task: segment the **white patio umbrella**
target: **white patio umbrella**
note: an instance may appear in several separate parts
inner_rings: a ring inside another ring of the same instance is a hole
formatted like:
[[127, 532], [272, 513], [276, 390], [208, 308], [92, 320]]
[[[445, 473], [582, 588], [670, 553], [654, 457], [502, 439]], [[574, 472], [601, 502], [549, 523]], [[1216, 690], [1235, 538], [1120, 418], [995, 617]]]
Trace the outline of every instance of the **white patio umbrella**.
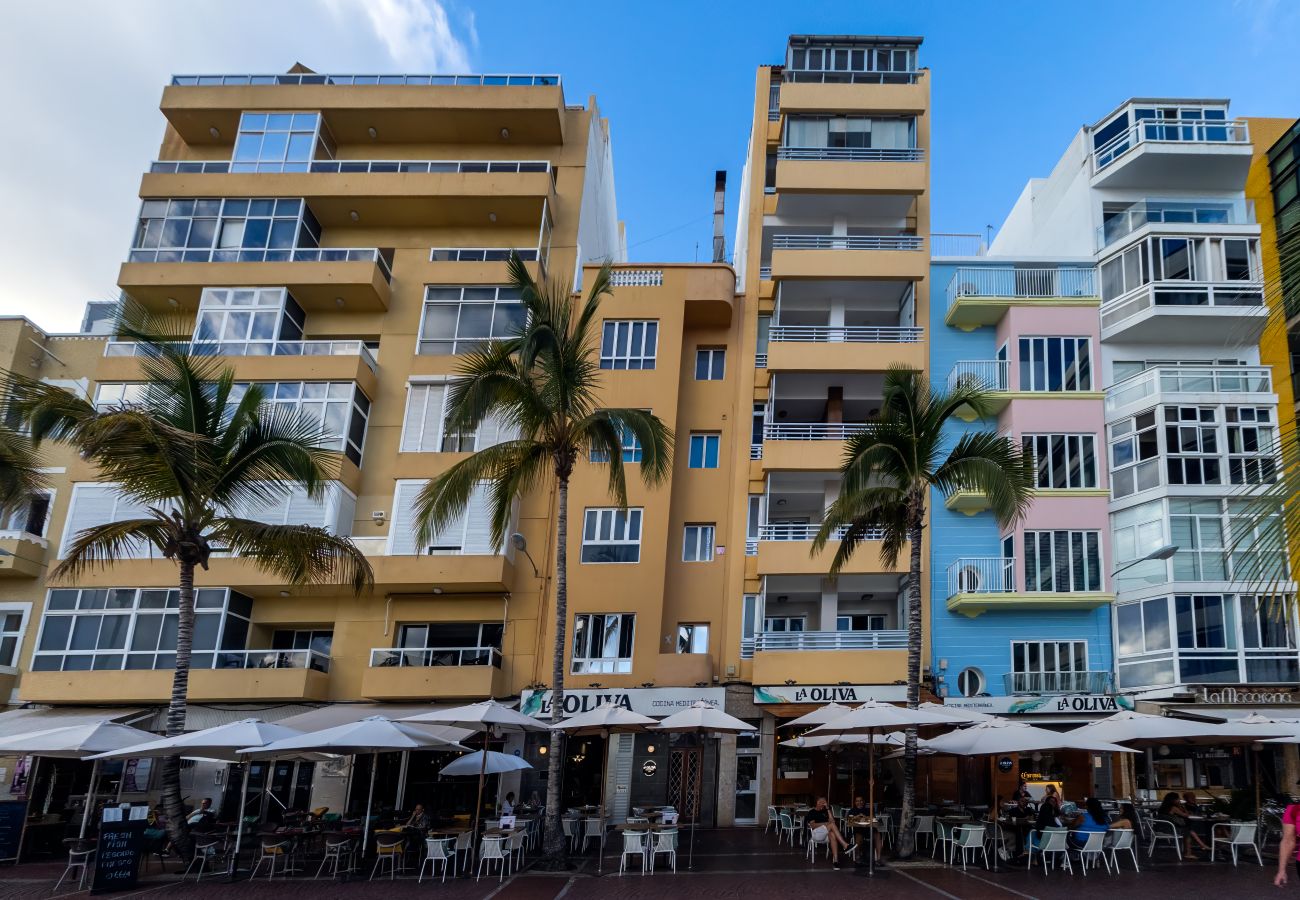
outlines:
[[[902, 729], [933, 725], [955, 727], [963, 720], [946, 711], [915, 710], [873, 700], [869, 700], [832, 721], [812, 729], [809, 736], [828, 735], [853, 735], [857, 734], [873, 736]], [[874, 817], [874, 754], [875, 744], [874, 739], [869, 745], [869, 792], [868, 807]], [[869, 843], [869, 874], [874, 874], [874, 838]]]
[[942, 754], [971, 756], [976, 755], [992, 755], [1061, 749], [1076, 749], [1094, 752], [1119, 753], [1133, 753], [1132, 749], [1112, 743], [1078, 737], [1078, 731], [1057, 732], [1024, 723], [1002, 720], [996, 720], [978, 723], [928, 740], [927, 747], [934, 752]]
[[468, 749], [458, 742], [465, 734], [464, 730], [424, 728], [391, 720], [382, 716], [372, 716], [359, 721], [281, 739], [264, 745], [239, 748], [238, 753], [260, 758], [279, 758], [296, 755], [305, 751], [357, 756], [362, 753], [372, 753], [372, 760], [361, 851], [365, 853], [371, 830], [373, 797], [378, 753], [383, 752], [434, 749]]
[[[564, 719], [549, 727], [570, 735], [589, 734], [599, 734], [605, 739], [605, 758], [602, 770], [600, 801], [600, 815], [604, 817], [605, 807], [610, 735], [614, 733], [638, 732], [656, 724], [657, 720], [613, 704], [602, 704], [594, 709]], [[598, 860], [598, 872], [603, 871], [603, 843]]]
[[1256, 808], [1258, 821], [1262, 813], [1261, 799], [1262, 781], [1259, 771], [1259, 748], [1262, 743], [1300, 744], [1300, 721], [1279, 720], [1257, 713], [1251, 713], [1232, 723], [1239, 726], [1259, 729], [1265, 731], [1285, 730], [1287, 736], [1266, 738], [1253, 742], [1251, 747], [1254, 766], [1254, 775]]
[[[250, 772], [249, 755], [240, 751], [254, 747], [264, 747], [272, 742], [302, 735], [299, 730], [250, 718], [154, 741], [102, 754], [92, 759], [157, 758], [176, 755], [188, 758], [202, 758], [234, 762], [243, 761], [244, 767], [237, 819], [236, 840], [230, 866], [233, 874], [236, 868], [241, 846], [244, 821], [244, 806]], [[323, 754], [309, 754], [304, 752], [304, 756], [325, 758]]]
[[[91, 774], [79, 835], [84, 839], [101, 766], [101, 762], [93, 757], [105, 752], [155, 739], [156, 734], [110, 721], [105, 721], [53, 728], [16, 735], [0, 740], [0, 755], [30, 755], [38, 757], [93, 759]], [[35, 771], [31, 780], [34, 785]]]
[[491, 751], [475, 750], [461, 756], [440, 770], [439, 775], [453, 776], [474, 775], [484, 772], [488, 774], [499, 774], [534, 768], [531, 764], [517, 756]]
[[[729, 733], [736, 734], [757, 730], [755, 726], [729, 715], [704, 701], [698, 701], [690, 707], [667, 717], [651, 728], [658, 731], [682, 733], [695, 733], [700, 735]], [[692, 785], [691, 840], [687, 868], [693, 868], [693, 846], [699, 810], [698, 791]]]
[[930, 712], [940, 715], [947, 715], [963, 725], [984, 721], [996, 720], [1000, 717], [977, 711], [948, 706], [930, 701], [925, 701], [918, 704], [918, 710]]
[[827, 723], [849, 712], [851, 708], [836, 702], [830, 702], [786, 723], [784, 727], [801, 727], [809, 725], [819, 725]]
[[[407, 717], [401, 721], [422, 725], [442, 725], [483, 733], [483, 750], [487, 751], [488, 735], [548, 731], [546, 725], [508, 706], [489, 700], [452, 708], [431, 711]], [[473, 824], [475, 840], [479, 823], [486, 775], [486, 763], [488, 758], [486, 754], [479, 758], [483, 767], [479, 773], [477, 796]]]

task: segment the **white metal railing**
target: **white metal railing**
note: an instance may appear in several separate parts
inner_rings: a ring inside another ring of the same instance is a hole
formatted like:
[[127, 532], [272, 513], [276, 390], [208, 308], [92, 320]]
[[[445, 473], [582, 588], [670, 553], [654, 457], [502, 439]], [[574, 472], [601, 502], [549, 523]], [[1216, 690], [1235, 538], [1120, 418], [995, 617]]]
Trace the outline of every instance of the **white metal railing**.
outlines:
[[954, 560], [947, 568], [948, 590], [948, 598], [964, 593], [1006, 593], [1015, 591], [1015, 557], [961, 557]]
[[755, 369], [763, 369], [767, 368], [768, 362], [768, 354], [764, 353], [756, 353], [755, 358]]
[[1273, 390], [1271, 368], [1255, 366], [1186, 366], [1169, 365], [1150, 368], [1117, 383], [1107, 389], [1105, 403], [1107, 411], [1119, 409], [1158, 394], [1191, 393], [1250, 393], [1271, 394]]
[[1010, 380], [1010, 362], [1005, 360], [962, 360], [955, 363], [948, 375], [948, 390], [952, 391], [962, 384], [973, 385], [985, 391], [1004, 392], [1009, 390]]
[[858, 342], [869, 343], [917, 343], [924, 337], [924, 329], [919, 327], [889, 326], [850, 326], [772, 325], [769, 332], [769, 340], [777, 342], [823, 342], [842, 343]]
[[919, 76], [919, 71], [871, 71], [817, 70], [785, 68], [782, 72], [783, 80], [787, 82], [877, 84], [910, 84], [915, 82]]
[[257, 649], [242, 651], [216, 651], [213, 669], [310, 669], [322, 672], [328, 672], [330, 667], [330, 657], [317, 651], [305, 649]]
[[430, 262], [448, 261], [457, 262], [503, 262], [508, 261], [512, 253], [517, 253], [522, 261], [536, 261], [539, 257], [538, 250], [529, 248], [460, 248], [456, 247], [442, 248], [435, 247], [430, 250]]
[[[341, 174], [364, 173], [462, 174], [469, 173], [515, 174], [526, 173], [546, 173], [551, 171], [549, 161], [453, 160], [382, 160], [350, 159], [336, 160], [325, 159], [282, 163], [270, 169], [265, 161], [245, 164], [256, 168], [256, 173], [320, 173]], [[225, 174], [233, 171], [242, 174], [253, 174], [253, 169], [241, 169], [239, 161], [158, 160], [151, 163], [149, 172], [153, 174]]]
[[373, 262], [379, 266], [386, 280], [391, 282], [391, 268], [384, 251], [374, 248], [285, 248], [281, 249], [243, 248], [131, 249], [129, 256], [130, 262], [184, 262], [188, 263], [231, 262]]
[[1100, 250], [1148, 224], [1191, 225], [1252, 225], [1257, 223], [1254, 200], [1232, 201], [1203, 199], [1181, 200], [1146, 200], [1135, 201], [1123, 210], [1104, 213], [1105, 223], [1096, 228], [1096, 248]]
[[758, 539], [747, 539], [745, 543], [745, 554], [748, 556], [753, 556], [757, 554], [758, 548]]
[[439, 86], [462, 85], [489, 86], [558, 86], [562, 83], [560, 75], [498, 74], [342, 74], [296, 73], [272, 74], [238, 73], [226, 74], [175, 75], [170, 79], [173, 86], [321, 85], [364, 86]]
[[25, 531], [17, 529], [0, 530], [0, 540], [19, 540], [37, 544], [42, 547], [48, 547], [48, 540], [38, 535]]
[[760, 280], [772, 280], [772, 268], [769, 266], [764, 266], [759, 268], [759, 276]]
[[488, 556], [501, 555], [504, 551], [499, 548], [495, 550], [487, 547], [471, 547], [467, 549], [463, 544], [454, 544], [423, 546], [416, 546], [408, 552], [394, 552], [390, 547], [388, 537], [354, 537], [351, 542], [367, 557], [400, 556], [455, 556], [459, 555], [476, 556]]
[[613, 287], [658, 287], [663, 285], [663, 269], [638, 269], [636, 270], [614, 270], [610, 275], [609, 284]]
[[1263, 286], [1261, 282], [1210, 282], [1166, 281], [1146, 284], [1130, 292], [1103, 303], [1100, 313], [1102, 330], [1118, 325], [1150, 309], [1160, 307], [1167, 308], [1176, 313], [1190, 307], [1232, 307], [1259, 308], [1264, 307]]
[[1066, 694], [1071, 693], [1108, 694], [1113, 692], [1112, 672], [1106, 671], [1062, 671], [1060, 672], [1009, 672], [1003, 674], [1005, 691], [1009, 694]]
[[[758, 541], [812, 541], [820, 529], [820, 523], [777, 523], [775, 524], [760, 524]], [[863, 539], [868, 540], [883, 540], [884, 534], [883, 529], [868, 529]], [[832, 531], [830, 536], [831, 540], [839, 540], [847, 535], [850, 526], [839, 526]]]
[[772, 249], [819, 250], [833, 250], [914, 251], [921, 250], [923, 246], [923, 238], [915, 235], [833, 235], [777, 234], [772, 237]]
[[1129, 151], [1143, 144], [1185, 144], [1189, 143], [1218, 144], [1250, 144], [1249, 131], [1246, 121], [1228, 120], [1183, 120], [1173, 121], [1150, 119], [1143, 119], [1137, 121], [1103, 145], [1091, 152], [1094, 173], [1100, 172]]
[[[377, 370], [377, 360], [372, 350], [359, 340], [342, 339], [338, 340], [269, 341], [242, 341], [238, 342], [198, 341], [175, 345], [179, 349], [183, 349], [193, 356], [360, 356], [372, 371]], [[105, 344], [105, 357], [116, 357], [146, 355], [151, 352], [146, 345], [130, 341], [110, 341]]]
[[842, 161], [919, 161], [924, 159], [924, 150], [920, 148], [839, 148], [817, 147], [779, 147], [777, 153], [778, 160], [819, 160]]
[[930, 233], [931, 255], [935, 257], [981, 257], [987, 255], [987, 245], [983, 236], [975, 233]]
[[492, 666], [500, 669], [502, 660], [500, 651], [493, 647], [453, 648], [371, 648], [370, 667], [443, 667]]
[[972, 266], [957, 268], [947, 286], [947, 296], [949, 304], [959, 297], [1064, 298], [1097, 296], [1095, 270], [1091, 267], [1059, 267], [1037, 268]]
[[750, 460], [761, 460], [763, 457], [763, 446], [760, 442], [759, 444], [750, 444]]
[[875, 630], [871, 631], [816, 631], [794, 632], [759, 632], [754, 635], [754, 651], [825, 651], [907, 649], [907, 630]]
[[867, 428], [867, 423], [774, 423], [766, 422], [764, 426], [764, 440], [843, 440], [863, 432]]

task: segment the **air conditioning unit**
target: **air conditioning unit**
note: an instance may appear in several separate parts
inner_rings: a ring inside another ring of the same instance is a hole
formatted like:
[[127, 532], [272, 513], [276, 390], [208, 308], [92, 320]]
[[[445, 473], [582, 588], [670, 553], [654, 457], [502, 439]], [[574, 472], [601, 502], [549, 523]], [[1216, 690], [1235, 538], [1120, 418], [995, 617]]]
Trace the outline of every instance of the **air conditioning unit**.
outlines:
[[983, 573], [980, 567], [976, 565], [965, 565], [958, 571], [958, 593], [979, 593], [983, 585]]

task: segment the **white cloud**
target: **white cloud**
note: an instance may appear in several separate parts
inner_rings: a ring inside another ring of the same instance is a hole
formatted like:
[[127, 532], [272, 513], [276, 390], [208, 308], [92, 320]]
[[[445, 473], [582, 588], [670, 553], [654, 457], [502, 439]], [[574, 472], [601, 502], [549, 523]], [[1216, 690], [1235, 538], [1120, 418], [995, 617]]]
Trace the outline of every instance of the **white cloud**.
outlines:
[[168, 0], [134, 0], [130, 3], [75, 5], [66, 16], [53, 13], [47, 4], [7, 4], [0, 34], [0, 85], [4, 85], [5, 140], [0, 142], [0, 192], [5, 208], [0, 220], [0, 315], [25, 315], [52, 332], [76, 329], [85, 300], [114, 296], [117, 271], [128, 247], [138, 206], [139, 178], [158, 153], [165, 122], [157, 109], [161, 93], [172, 74], [204, 72], [282, 72], [298, 61], [320, 72], [473, 71], [471, 47], [476, 43], [472, 20], [434, 0], [214, 0], [178, 4]]

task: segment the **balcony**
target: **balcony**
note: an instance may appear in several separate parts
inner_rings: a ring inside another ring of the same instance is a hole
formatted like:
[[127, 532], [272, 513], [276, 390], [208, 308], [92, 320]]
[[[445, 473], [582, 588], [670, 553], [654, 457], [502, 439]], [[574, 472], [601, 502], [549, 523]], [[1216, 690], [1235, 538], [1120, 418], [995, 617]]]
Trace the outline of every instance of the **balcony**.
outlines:
[[509, 686], [502, 669], [502, 657], [499, 650], [489, 647], [475, 648], [372, 648], [368, 666], [362, 675], [361, 696], [375, 700], [464, 699], [485, 699], [509, 693]]
[[1271, 368], [1257, 366], [1156, 366], [1113, 385], [1106, 391], [1105, 407], [1108, 417], [1125, 415], [1136, 406], [1145, 407], [1168, 400], [1191, 403], [1275, 404], [1278, 400], [1273, 391]]
[[[1013, 397], [1010, 388], [1010, 362], [1006, 360], [962, 360], [956, 362], [948, 374], [947, 389], [951, 392], [960, 386], [975, 387], [986, 392], [985, 405], [987, 414], [996, 415], [1004, 410]], [[971, 417], [966, 421], [974, 421], [974, 411], [963, 405], [963, 410], [969, 411]]]
[[930, 236], [932, 257], [982, 257], [987, 255], [987, 244], [983, 235], [975, 233], [940, 233], [932, 232]]
[[1004, 690], [1007, 695], [1026, 694], [1040, 695], [1049, 694], [1110, 694], [1114, 692], [1114, 681], [1111, 671], [1064, 671], [1060, 672], [1009, 672], [1003, 674]]
[[[844, 530], [836, 530], [825, 548], [818, 554], [812, 556], [812, 540], [820, 524], [768, 524], [760, 526], [757, 550], [757, 571], [760, 576], [779, 575], [826, 575], [840, 538], [844, 536]], [[857, 547], [852, 557], [842, 570], [844, 574], [872, 574], [895, 573], [898, 569], [884, 564], [880, 557], [879, 541], [884, 534], [873, 530], [865, 535], [864, 542]], [[908, 552], [905, 547], [900, 557], [901, 563], [905, 564]]]
[[784, 80], [780, 87], [780, 113], [785, 114], [809, 113], [816, 114], [862, 114], [866, 112], [883, 114], [918, 115], [926, 113], [929, 107], [929, 87], [927, 73], [923, 71], [874, 72], [814, 71], [787, 68], [782, 72]]
[[387, 309], [391, 290], [391, 251], [372, 248], [336, 248], [332, 247], [285, 250], [222, 250], [184, 251], [184, 260], [174, 251], [135, 250], [120, 270], [117, 283], [136, 301], [152, 311], [171, 313], [178, 309], [195, 310], [203, 288], [212, 286], [251, 287], [270, 285], [285, 286], [304, 309], [337, 311], [340, 299], [348, 310], [379, 312]]
[[962, 557], [954, 560], [947, 569], [948, 594], [947, 610], [973, 618], [989, 611], [1056, 610], [1090, 610], [1113, 603], [1115, 594], [1102, 592], [1032, 592], [1019, 589], [1017, 585], [1017, 560], [1013, 557]]
[[1092, 186], [1104, 188], [1157, 188], [1194, 190], [1212, 184], [1240, 190], [1244, 183], [1253, 153], [1247, 122], [1241, 121], [1203, 119], [1179, 121], [1140, 119], [1091, 153]]
[[770, 236], [771, 257], [770, 261], [774, 279], [858, 278], [863, 279], [916, 280], [928, 275], [928, 257], [924, 254], [925, 242], [921, 236], [906, 234], [846, 234], [778, 233]]
[[38, 578], [45, 574], [48, 542], [40, 536], [17, 530], [0, 530], [0, 579], [15, 579]]
[[[1148, 199], [1135, 202], [1121, 209], [1113, 209], [1110, 204], [1104, 204], [1103, 215], [1104, 224], [1096, 229], [1096, 248], [1099, 253], [1112, 244], [1149, 225], [1159, 225], [1162, 232], [1178, 232], [1196, 230], [1200, 226], [1212, 226], [1221, 234], [1223, 226], [1241, 226], [1248, 228], [1257, 224], [1254, 200], [1235, 201], [1219, 199], [1189, 200], [1152, 200]], [[1257, 234], [1253, 229], [1248, 233]]]
[[1009, 307], [1021, 305], [1080, 306], [1095, 306], [1099, 304], [1094, 269], [1090, 267], [994, 267], [973, 266], [957, 268], [947, 287], [948, 307], [945, 322], [966, 332], [984, 326], [997, 325]]
[[428, 594], [436, 585], [447, 594], [507, 591], [514, 583], [514, 564], [503, 554], [449, 552], [393, 553], [386, 537], [361, 537], [353, 539], [354, 544], [366, 555], [374, 571], [375, 590], [402, 593]]
[[921, 371], [925, 365], [924, 329], [919, 327], [885, 326], [773, 325], [770, 329], [767, 367], [773, 370], [840, 371], [884, 370], [898, 363]]
[[510, 141], [528, 145], [561, 145], [564, 139], [565, 99], [559, 75], [322, 74], [307, 72], [278, 74], [178, 75], [164, 91], [161, 107], [169, 122], [189, 145], [228, 143], [237, 132], [240, 113], [252, 109], [320, 110], [332, 135], [341, 144], [369, 144], [371, 127], [385, 143], [420, 144], [456, 143], [490, 145], [502, 141], [502, 129], [507, 127]]
[[1261, 281], [1197, 282], [1179, 280], [1149, 283], [1105, 303], [1100, 310], [1103, 340], [1146, 343], [1221, 343], [1229, 337], [1234, 344], [1252, 344], [1258, 341], [1269, 316]]
[[778, 194], [800, 193], [829, 194], [861, 193], [870, 194], [922, 194], [928, 189], [928, 170], [923, 149], [781, 147], [777, 149], [776, 190]]
[[754, 640], [754, 652], [777, 651], [862, 651], [907, 649], [907, 630], [880, 630], [875, 631], [820, 631], [798, 632], [761, 632], [756, 634]]

